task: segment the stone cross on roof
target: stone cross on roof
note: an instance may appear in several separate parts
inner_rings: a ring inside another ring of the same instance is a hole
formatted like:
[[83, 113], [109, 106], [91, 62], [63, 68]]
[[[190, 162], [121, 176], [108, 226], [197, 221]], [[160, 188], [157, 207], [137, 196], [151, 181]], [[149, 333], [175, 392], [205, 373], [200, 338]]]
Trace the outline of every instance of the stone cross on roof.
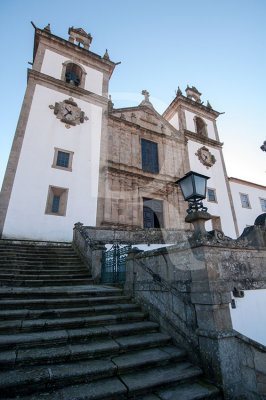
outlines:
[[139, 104], [142, 106], [146, 106], [152, 108], [153, 108], [153, 106], [149, 99], [149, 92], [145, 90], [144, 91], [143, 89], [141, 94], [144, 96], [144, 100]]
[[146, 101], [149, 102], [149, 92], [145, 90], [142, 90], [142, 93], [140, 94], [144, 95], [145, 98], [144, 99], [145, 103]]

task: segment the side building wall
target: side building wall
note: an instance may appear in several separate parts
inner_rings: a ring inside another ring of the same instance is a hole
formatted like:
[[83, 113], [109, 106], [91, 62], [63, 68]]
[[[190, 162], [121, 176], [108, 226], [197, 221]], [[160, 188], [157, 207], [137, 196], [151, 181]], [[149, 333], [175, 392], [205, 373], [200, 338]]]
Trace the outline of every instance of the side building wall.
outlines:
[[266, 211], [266, 187], [242, 180], [235, 178], [229, 178], [230, 186], [231, 189], [239, 230], [240, 235], [247, 226], [252, 226], [256, 218], [261, 214]]

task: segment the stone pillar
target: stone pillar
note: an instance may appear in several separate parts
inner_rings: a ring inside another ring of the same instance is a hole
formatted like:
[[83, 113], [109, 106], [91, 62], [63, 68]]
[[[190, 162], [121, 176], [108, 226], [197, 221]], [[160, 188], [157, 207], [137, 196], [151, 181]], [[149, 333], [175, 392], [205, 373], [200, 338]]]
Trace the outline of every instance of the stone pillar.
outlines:
[[112, 210], [111, 203], [111, 194], [112, 194], [111, 190], [112, 182], [112, 178], [111, 174], [107, 172], [106, 174], [105, 181], [105, 189], [104, 208], [104, 221], [110, 222], [111, 220], [111, 214]]
[[132, 248], [128, 253], [128, 255], [126, 261], [126, 281], [124, 286], [124, 290], [128, 292], [133, 296], [134, 296], [134, 292], [135, 276], [136, 271], [135, 270], [135, 256], [139, 254], [142, 251], [137, 248]]
[[137, 179], [133, 179], [132, 182], [132, 207], [133, 221], [133, 226], [140, 226], [141, 224], [139, 220], [138, 214], [139, 210], [138, 211], [139, 205], [138, 187], [138, 183]]
[[96, 284], [100, 283], [101, 279], [102, 258], [102, 254], [106, 249], [107, 248], [103, 245], [99, 244], [95, 244], [91, 246], [91, 269], [92, 277], [94, 281]]
[[219, 272], [217, 267], [214, 268], [215, 262], [212, 255], [208, 254], [208, 246], [201, 246], [193, 251], [195, 255], [195, 266], [191, 273], [192, 282], [191, 287], [191, 301], [194, 306], [196, 314], [198, 342], [202, 366], [206, 375], [219, 386], [223, 388], [225, 400], [234, 398], [235, 393], [239, 393], [239, 388], [242, 379], [239, 365], [235, 333], [233, 330], [229, 306], [231, 302], [231, 295], [230, 291], [219, 284]]

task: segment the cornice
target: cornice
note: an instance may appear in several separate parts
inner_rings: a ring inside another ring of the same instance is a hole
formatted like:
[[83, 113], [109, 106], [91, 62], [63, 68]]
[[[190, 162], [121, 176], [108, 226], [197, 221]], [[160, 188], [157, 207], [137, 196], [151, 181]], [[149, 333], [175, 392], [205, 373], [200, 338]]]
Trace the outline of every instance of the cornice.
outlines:
[[[175, 182], [180, 178], [178, 177], [172, 177], [168, 175], [162, 174], [150, 174], [142, 170], [138, 170], [142, 172], [132, 171], [127, 170], [129, 169], [121, 169], [116, 165], [110, 161], [108, 162], [112, 165], [109, 165], [104, 167], [104, 171], [108, 173], [114, 173], [118, 175], [128, 176], [136, 178], [143, 179], [149, 181], [153, 181], [157, 183], [174, 185], [176, 186]], [[165, 177], [164, 179], [160, 178], [159, 178], [155, 175], [159, 175]], [[126, 167], [128, 166], [124, 165], [122, 165]]]
[[86, 57], [91, 57], [99, 61], [104, 64], [111, 66], [115, 66], [117, 64], [114, 62], [106, 59], [95, 53], [88, 50], [83, 47], [80, 47], [74, 43], [72, 43], [69, 41], [46, 31], [38, 28], [36, 28], [35, 31], [35, 39], [36, 43], [34, 43], [34, 56], [33, 54], [34, 58], [35, 56], [40, 38], [45, 38], [51, 41], [54, 41], [60, 44], [65, 47], [68, 47], [73, 50], [82, 54]]
[[184, 129], [184, 133], [187, 140], [189, 138], [191, 139], [202, 144], [208, 145], [214, 147], [222, 148], [223, 147], [223, 143], [220, 142], [202, 135], [200, 135], [191, 131]]
[[221, 113], [213, 109], [195, 101], [186, 97], [182, 95], [178, 95], [171, 103], [167, 108], [162, 115], [165, 118], [170, 118], [178, 106], [182, 106], [195, 112], [196, 111], [200, 110], [205, 113], [204, 114], [209, 116], [209, 118], [214, 119], [212, 118], [216, 119]]
[[56, 88], [62, 92], [66, 92], [66, 95], [75, 97], [81, 99], [85, 101], [91, 101], [98, 105], [102, 106], [106, 106], [108, 102], [108, 99], [104, 97], [91, 92], [79, 87], [71, 86], [67, 83], [61, 80], [42, 73], [35, 70], [28, 69], [28, 74], [27, 79], [33, 79], [38, 85], [38, 83], [44, 86], [48, 86], [52, 89]]
[[245, 185], [243, 186], [249, 186], [264, 190], [266, 190], [266, 186], [265, 186], [251, 182], [243, 180], [238, 178], [232, 177], [228, 177], [229, 182]]
[[42, 30], [36, 27], [35, 30], [34, 42], [33, 53], [33, 63], [34, 61], [40, 40], [44, 42], [46, 40], [59, 46], [63, 49], [70, 49], [72, 53], [74, 52], [78, 53], [79, 57], [86, 59], [90, 58], [99, 63], [103, 66], [107, 67], [109, 72], [109, 78], [110, 78], [114, 70], [117, 63], [114, 62], [102, 57], [101, 56], [75, 44], [67, 40], [57, 36], [45, 30]]
[[[176, 130], [173, 128], [172, 130], [177, 132], [177, 137], [153, 130], [132, 122], [125, 119], [122, 119], [113, 115], [109, 114], [108, 118], [119, 124], [119, 125], [124, 124], [133, 128], [133, 127], [137, 130], [144, 132], [148, 132], [148, 133], [156, 135], [166, 139], [173, 140], [179, 143], [185, 143], [185, 140], [181, 132]], [[166, 122], [169, 124], [167, 120]]]

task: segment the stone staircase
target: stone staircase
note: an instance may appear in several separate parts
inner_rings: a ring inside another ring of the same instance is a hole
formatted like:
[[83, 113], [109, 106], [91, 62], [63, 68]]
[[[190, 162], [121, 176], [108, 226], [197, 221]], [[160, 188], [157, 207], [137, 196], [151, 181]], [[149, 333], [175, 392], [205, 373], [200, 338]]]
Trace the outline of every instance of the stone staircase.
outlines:
[[21, 242], [0, 240], [0, 377], [0, 399], [95, 400], [122, 400], [127, 399], [150, 400], [178, 400], [215, 399], [222, 398], [217, 388], [201, 380], [202, 371], [187, 360], [185, 351], [172, 345], [170, 336], [161, 332], [157, 323], [150, 321], [146, 313], [118, 288], [101, 285], [94, 285], [88, 271], [69, 244]]

